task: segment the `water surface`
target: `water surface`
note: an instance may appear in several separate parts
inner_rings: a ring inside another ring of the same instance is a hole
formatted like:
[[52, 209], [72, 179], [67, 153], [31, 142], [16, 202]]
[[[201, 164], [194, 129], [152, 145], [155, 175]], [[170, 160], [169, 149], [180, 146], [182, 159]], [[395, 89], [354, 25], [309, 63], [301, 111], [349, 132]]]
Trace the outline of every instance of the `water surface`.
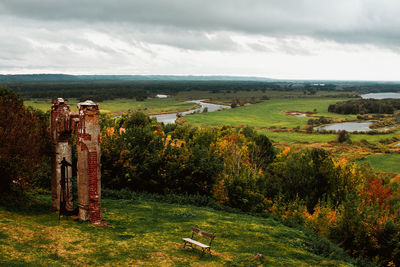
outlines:
[[400, 97], [400, 93], [388, 92], [390, 93], [374, 93], [364, 94], [360, 96], [364, 99], [386, 99], [390, 98], [399, 99]]
[[330, 131], [331, 130], [336, 131], [345, 130], [348, 132], [363, 131], [367, 132], [372, 130], [369, 126], [374, 122], [368, 121], [366, 122], [352, 122], [336, 123], [328, 125], [317, 127], [314, 129], [319, 130], [326, 130]]
[[[192, 101], [187, 101], [185, 102], [192, 103], [193, 103], [201, 105], [201, 107], [183, 112], [179, 113], [183, 116], [190, 114], [192, 114], [198, 112], [202, 113], [207, 106], [208, 112], [213, 112], [219, 110], [232, 108], [230, 106], [226, 105], [221, 105], [217, 104], [207, 103], [203, 102], [206, 100], [190, 100]], [[175, 123], [175, 122], [178, 117], [177, 113], [169, 113], [167, 114], [152, 115], [149, 117], [154, 118], [156, 118], [157, 122], [162, 122], [165, 124], [171, 123]]]

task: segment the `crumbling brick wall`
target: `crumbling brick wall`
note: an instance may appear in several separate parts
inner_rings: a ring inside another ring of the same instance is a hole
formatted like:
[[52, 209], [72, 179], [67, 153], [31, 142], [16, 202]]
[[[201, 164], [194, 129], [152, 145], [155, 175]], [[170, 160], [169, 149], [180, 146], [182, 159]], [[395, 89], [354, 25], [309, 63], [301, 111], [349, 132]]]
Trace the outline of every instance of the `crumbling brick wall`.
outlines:
[[101, 219], [100, 205], [101, 193], [100, 153], [100, 137], [99, 114], [98, 105], [91, 101], [87, 101], [78, 104], [79, 112], [79, 120], [77, 136], [78, 168], [78, 190], [79, 212], [79, 218], [82, 220], [86, 220], [90, 219], [92, 223], [99, 223]]
[[[71, 162], [72, 156], [72, 152], [71, 133], [77, 134], [77, 180], [79, 219], [86, 221], [89, 220], [93, 223], [101, 223], [101, 217], [100, 207], [101, 197], [100, 146], [100, 140], [99, 109], [97, 104], [89, 100], [78, 104], [79, 113], [75, 114], [70, 111], [68, 103], [59, 97], [53, 104], [51, 110], [51, 134], [55, 152], [52, 164], [52, 206], [59, 211], [60, 207], [61, 185], [60, 187], [61, 175], [60, 163], [64, 157], [66, 161]], [[67, 201], [66, 206], [68, 211], [73, 209], [72, 194], [72, 185], [71, 181], [72, 173], [72, 169], [66, 178], [66, 191], [65, 193]]]
[[[50, 120], [50, 126], [53, 148], [55, 155], [52, 160], [52, 179], [51, 183], [52, 201], [52, 207], [58, 210], [60, 209], [61, 187], [61, 172], [60, 163], [64, 157], [66, 161], [71, 162], [72, 158], [72, 146], [71, 137], [70, 116], [71, 112], [67, 101], [65, 101], [61, 98], [57, 98], [51, 107]], [[68, 174], [65, 178], [65, 184], [64, 186], [65, 190], [64, 194], [66, 202], [66, 210], [72, 211], [73, 207], [72, 190], [72, 170], [69, 166]]]

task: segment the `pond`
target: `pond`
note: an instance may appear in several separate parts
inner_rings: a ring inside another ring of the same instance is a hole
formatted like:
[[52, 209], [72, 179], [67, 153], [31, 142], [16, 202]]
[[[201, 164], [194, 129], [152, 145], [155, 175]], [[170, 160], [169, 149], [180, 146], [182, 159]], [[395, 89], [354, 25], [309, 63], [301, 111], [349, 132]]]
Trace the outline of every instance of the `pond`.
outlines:
[[[207, 106], [208, 112], [212, 112], [224, 109], [230, 109], [231, 107], [227, 105], [226, 105], [215, 104], [203, 102], [206, 100], [190, 100], [192, 101], [187, 101], [185, 102], [192, 103], [193, 103], [201, 105], [201, 107], [183, 112], [179, 113], [183, 116], [190, 114], [192, 114], [198, 112], [202, 113]], [[165, 124], [171, 123], [175, 123], [175, 122], [178, 117], [177, 113], [169, 113], [167, 114], [152, 115], [149, 117], [154, 118], [156, 118], [157, 122], [162, 122]]]
[[328, 125], [317, 127], [316, 126], [315, 130], [323, 130], [332, 131], [330, 130], [336, 131], [345, 130], [348, 132], [363, 131], [365, 132], [373, 130], [369, 126], [374, 122], [368, 121], [366, 122], [352, 122], [336, 123]]
[[388, 92], [390, 93], [374, 93], [364, 94], [360, 96], [364, 99], [387, 99], [389, 98], [400, 99], [400, 93]]
[[313, 128], [318, 131], [318, 130], [337, 131], [344, 130], [348, 132], [356, 132], [354, 131], [363, 132], [367, 132], [375, 130], [376, 131], [386, 131], [394, 128], [397, 126], [392, 126], [374, 129], [369, 128], [374, 123], [371, 121], [368, 121], [364, 122], [352, 122], [336, 123], [317, 127]]

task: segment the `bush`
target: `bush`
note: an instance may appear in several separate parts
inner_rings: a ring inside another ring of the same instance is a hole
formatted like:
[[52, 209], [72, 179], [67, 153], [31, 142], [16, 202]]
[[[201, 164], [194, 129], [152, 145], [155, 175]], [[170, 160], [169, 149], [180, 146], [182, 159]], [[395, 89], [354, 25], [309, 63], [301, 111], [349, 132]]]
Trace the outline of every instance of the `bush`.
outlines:
[[339, 143], [350, 142], [350, 137], [349, 133], [345, 130], [340, 130], [339, 132], [338, 130], [338, 135], [337, 142]]

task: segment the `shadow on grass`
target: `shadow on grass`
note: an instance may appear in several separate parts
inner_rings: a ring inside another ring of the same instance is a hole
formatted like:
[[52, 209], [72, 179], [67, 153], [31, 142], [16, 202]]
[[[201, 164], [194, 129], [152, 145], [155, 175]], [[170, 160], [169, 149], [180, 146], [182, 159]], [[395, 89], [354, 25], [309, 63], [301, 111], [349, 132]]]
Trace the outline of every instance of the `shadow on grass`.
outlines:
[[185, 247], [187, 248], [183, 249], [183, 241], [182, 243], [182, 247], [180, 248], [179, 249], [181, 254], [187, 257], [196, 257], [196, 261], [197, 260], [200, 262], [205, 262], [203, 263], [209, 262], [220, 261], [221, 258], [217, 255], [213, 254], [212, 255], [213, 251], [211, 248], [211, 256], [209, 253], [205, 253], [202, 257], [202, 250], [194, 247]]
[[51, 203], [46, 199], [40, 198], [42, 199], [26, 197], [25, 196], [24, 200], [19, 199], [17, 202], [14, 198], [6, 199], [2, 199], [0, 202], [0, 207], [5, 209], [7, 211], [19, 214], [20, 215], [42, 215], [54, 213], [54, 210], [52, 210]]

